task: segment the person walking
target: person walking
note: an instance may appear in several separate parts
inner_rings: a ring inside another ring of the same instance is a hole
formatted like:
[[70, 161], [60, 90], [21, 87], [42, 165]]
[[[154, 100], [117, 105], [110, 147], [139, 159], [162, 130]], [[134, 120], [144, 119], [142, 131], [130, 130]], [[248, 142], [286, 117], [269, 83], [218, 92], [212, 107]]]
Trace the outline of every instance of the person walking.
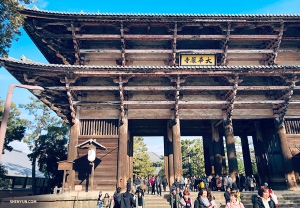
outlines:
[[275, 203], [270, 197], [269, 188], [264, 186], [261, 186], [258, 191], [258, 195], [253, 195], [254, 200], [253, 198], [252, 200], [253, 204], [253, 208], [276, 208], [276, 204]]
[[205, 189], [201, 189], [198, 194], [198, 196], [196, 200], [195, 199], [194, 208], [218, 208], [216, 206], [214, 207], [210, 201], [209, 200], [207, 196], [207, 190]]
[[236, 192], [231, 192], [230, 195], [230, 202], [227, 203], [225, 207], [226, 208], [245, 208], [243, 204], [239, 201], [237, 200], [237, 196]]
[[149, 183], [150, 181], [150, 186], [152, 187], [152, 191], [151, 194], [154, 195], [155, 195], [155, 179], [154, 175], [150, 178]]
[[181, 191], [182, 189], [183, 191], [184, 185], [184, 179], [183, 175], [181, 175], [179, 181]]
[[188, 190], [184, 190], [183, 193], [183, 197], [180, 199], [179, 204], [179, 208], [194, 208], [194, 204], [192, 199], [190, 198], [190, 194]]
[[121, 194], [121, 189], [119, 186], [116, 190], [116, 191], [113, 196], [114, 201], [114, 205], [113, 208], [120, 208], [121, 204], [122, 195]]
[[142, 193], [142, 192], [139, 191], [135, 200], [136, 200], [136, 204], [135, 202], [136, 205], [136, 208], [145, 208], [145, 199]]
[[254, 190], [256, 186], [256, 180], [253, 174], [252, 177], [250, 179], [250, 188], [251, 190], [249, 191], [254, 191]]
[[168, 181], [166, 176], [164, 175], [162, 179], [162, 184], [164, 192], [166, 192], [166, 186], [168, 185]]
[[215, 201], [215, 197], [212, 195], [212, 191], [208, 190], [207, 193], [207, 197], [209, 201], [212, 206], [211, 208], [217, 208], [217, 205]]
[[160, 195], [161, 197], [161, 191], [162, 181], [159, 175], [156, 177], [155, 183], [157, 195]]
[[181, 197], [180, 196], [176, 191], [176, 187], [171, 186], [173, 187], [171, 187], [170, 202], [169, 200], [171, 208], [179, 208], [179, 202]]
[[111, 201], [110, 197], [108, 193], [105, 193], [105, 195], [103, 199], [102, 200], [102, 207], [105, 208], [110, 208], [111, 202]]
[[242, 174], [241, 173], [240, 180], [240, 190], [241, 192], [245, 189], [246, 185], [246, 179], [244, 175]]
[[230, 203], [230, 194], [231, 190], [230, 187], [227, 187], [227, 188], [224, 194], [225, 202], [226, 205], [229, 201]]
[[98, 197], [97, 202], [97, 206], [98, 208], [102, 208], [102, 191], [100, 191]]

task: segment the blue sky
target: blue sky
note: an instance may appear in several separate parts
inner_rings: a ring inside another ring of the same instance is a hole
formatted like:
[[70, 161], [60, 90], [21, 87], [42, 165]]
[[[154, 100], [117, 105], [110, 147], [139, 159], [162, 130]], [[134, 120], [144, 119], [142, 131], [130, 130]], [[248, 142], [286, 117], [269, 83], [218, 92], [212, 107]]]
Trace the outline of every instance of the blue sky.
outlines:
[[[212, 1], [194, 0], [187, 0], [183, 1], [173, 0], [151, 0], [147, 1], [129, 0], [115, 0], [111, 1], [95, 0], [81, 1], [83, 0], [38, 0], [34, 3], [39, 9], [46, 10], [68, 12], [75, 12], [110, 13], [166, 13], [171, 14], [175, 13], [190, 14], [300, 14], [300, 0], [252, 0], [248, 1], [238, 0], [216, 0]], [[38, 62], [47, 63], [46, 59], [42, 55], [24, 31], [22, 29], [22, 34], [19, 38], [19, 40], [14, 42], [9, 52], [9, 56], [19, 59], [23, 53], [28, 58]], [[6, 99], [7, 90], [9, 85], [14, 83], [18, 83], [4, 68], [0, 68], [0, 99]], [[159, 155], [163, 155], [163, 142], [162, 137], [158, 138], [151, 138], [147, 137], [145, 141], [148, 147], [149, 151], [153, 151]], [[13, 102], [18, 103], [29, 103], [28, 97], [32, 95], [24, 89], [15, 89], [13, 97]], [[29, 151], [25, 144], [15, 142], [13, 145], [15, 149], [26, 151]], [[22, 112], [22, 118], [31, 119], [32, 117], [26, 114], [26, 112]], [[28, 7], [32, 8], [33, 4]]]

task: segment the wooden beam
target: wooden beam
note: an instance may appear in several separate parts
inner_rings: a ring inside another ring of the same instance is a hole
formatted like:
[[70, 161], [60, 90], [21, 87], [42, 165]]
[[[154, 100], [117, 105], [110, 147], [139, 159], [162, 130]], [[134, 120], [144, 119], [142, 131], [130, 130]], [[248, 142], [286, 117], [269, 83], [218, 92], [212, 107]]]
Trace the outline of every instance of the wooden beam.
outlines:
[[[173, 86], [124, 86], [123, 89], [125, 91], [171, 91], [177, 89]], [[234, 86], [182, 86], [181, 85], [180, 90], [197, 91], [209, 91], [232, 90]], [[115, 91], [119, 90], [119, 86], [70, 86], [70, 90], [75, 91]], [[289, 86], [239, 86], [236, 88], [240, 91], [258, 91], [279, 90], [285, 90], [289, 89]], [[55, 86], [51, 87], [44, 87], [47, 89], [51, 90], [62, 91], [66, 90], [66, 87], [62, 86]], [[295, 86], [294, 90], [300, 90], [300, 86]]]
[[[120, 35], [112, 34], [76, 34], [75, 38], [82, 40], [118, 40], [120, 39]], [[146, 35], [130, 34], [126, 34], [125, 33], [124, 38], [128, 40], [171, 40], [173, 39], [173, 35]], [[227, 35], [179, 35], [177, 36], [178, 40], [220, 40], [224, 39]], [[265, 40], [276, 39], [278, 35], [231, 35], [230, 38], [234, 40]], [[73, 36], [66, 34], [45, 34], [44, 37], [46, 38], [50, 38], [71, 39], [72, 37]], [[300, 40], [300, 37], [284, 37], [283, 40]]]
[[[178, 103], [180, 105], [224, 105], [232, 103], [229, 101], [213, 101], [209, 100], [205, 101], [185, 101], [179, 100]], [[126, 105], [175, 105], [175, 101], [125, 101], [124, 99], [123, 104]], [[281, 104], [285, 102], [284, 100], [244, 100], [240, 101], [235, 101], [234, 103], [235, 105], [250, 104]], [[74, 105], [95, 105], [95, 104], [99, 105], [103, 104], [108, 105], [106, 104], [116, 105], [120, 105], [121, 101], [92, 101], [94, 102], [88, 101], [79, 101]], [[290, 104], [300, 104], [300, 100], [293, 100], [295, 101], [290, 101]]]
[[[128, 49], [127, 48], [126, 53], [136, 54], [159, 53], [173, 53], [173, 49]], [[178, 49], [177, 48], [176, 53], [204, 53], [208, 54], [223, 53], [223, 49]], [[228, 49], [227, 53], [273, 53], [273, 50], [269, 49]], [[121, 53], [122, 51], [123, 50], [109, 49], [80, 49], [79, 53]], [[289, 50], [291, 53], [291, 51], [298, 52], [298, 50]], [[280, 49], [279, 52], [281, 52]]]

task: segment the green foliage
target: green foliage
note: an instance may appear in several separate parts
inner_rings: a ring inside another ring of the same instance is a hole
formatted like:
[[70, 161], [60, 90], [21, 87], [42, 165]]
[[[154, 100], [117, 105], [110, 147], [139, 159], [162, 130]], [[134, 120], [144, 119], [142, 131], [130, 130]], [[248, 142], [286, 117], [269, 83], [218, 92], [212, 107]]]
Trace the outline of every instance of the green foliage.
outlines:
[[24, 140], [27, 143], [31, 146], [32, 153], [28, 155], [31, 161], [35, 158], [38, 158], [38, 166], [40, 171], [44, 173], [46, 177], [53, 178], [55, 182], [53, 185], [62, 181], [62, 171], [57, 171], [57, 161], [67, 160], [67, 145], [69, 133], [69, 128], [62, 120], [55, 116], [54, 116], [52, 111], [44, 104], [35, 98], [31, 97], [31, 103], [24, 105], [19, 106], [23, 108], [29, 112], [29, 114], [34, 116], [34, 120], [32, 122], [28, 123], [28, 127], [31, 131], [31, 133], [27, 134]]
[[[25, 134], [26, 129], [25, 125], [27, 121], [23, 119], [20, 118], [20, 112], [14, 103], [12, 103], [11, 106], [10, 112], [7, 124], [7, 129], [5, 137], [3, 152], [6, 148], [6, 150], [10, 151], [13, 149], [10, 145], [9, 147], [9, 143], [16, 140], [17, 141], [21, 141], [23, 138]], [[4, 111], [4, 106], [3, 108], [4, 101], [2, 100], [0, 100], [0, 120], [2, 120], [2, 118]]]
[[202, 175], [205, 173], [204, 156], [204, 152], [202, 139], [198, 138], [197, 139], [189, 140], [181, 140], [182, 161], [183, 169], [183, 175], [186, 176], [190, 176], [190, 171], [192, 175]]
[[7, 55], [8, 51], [8, 48], [12, 45], [12, 41], [16, 39], [16, 35], [20, 35], [20, 26], [23, 24], [24, 20], [24, 16], [20, 14], [19, 10], [20, 11], [23, 7], [21, 3], [29, 4], [31, 0], [0, 0], [0, 56]]
[[133, 173], [134, 175], [147, 176], [153, 174], [153, 173], [155, 170], [155, 168], [151, 166], [154, 164], [151, 162], [148, 154], [146, 154], [147, 150], [148, 150], [145, 143], [144, 142], [144, 138], [139, 136], [140, 137], [134, 137], [133, 154], [133, 163], [134, 161], [133, 168]]
[[6, 171], [4, 167], [1, 163], [0, 165], [0, 187], [1, 189], [5, 188], [4, 189], [9, 187], [10, 185], [10, 180], [6, 180], [5, 177], [6, 173], [7, 175], [7, 169]]

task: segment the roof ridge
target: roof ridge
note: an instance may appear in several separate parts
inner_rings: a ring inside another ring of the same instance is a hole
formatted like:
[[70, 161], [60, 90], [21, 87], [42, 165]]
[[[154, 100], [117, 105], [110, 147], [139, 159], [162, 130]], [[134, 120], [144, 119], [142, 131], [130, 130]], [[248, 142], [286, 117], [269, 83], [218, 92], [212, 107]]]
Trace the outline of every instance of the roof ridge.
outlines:
[[38, 9], [37, 7], [33, 8], [29, 8], [25, 7], [23, 10], [35, 12], [45, 13], [52, 14], [57, 14], [78, 15], [83, 15], [87, 16], [91, 15], [108, 16], [112, 16], [110, 15], [117, 16], [167, 16], [171, 17], [174, 16], [174, 17], [181, 16], [185, 16], [194, 17], [192, 16], [199, 17], [231, 17], [300, 17], [300, 14], [248, 14], [237, 14], [239, 13], [231, 14], [220, 13], [218, 14], [213, 14], [185, 13], [130, 13], [102, 12], [85, 12], [81, 10], [80, 12], [70, 12], [58, 11], [46, 10]]

